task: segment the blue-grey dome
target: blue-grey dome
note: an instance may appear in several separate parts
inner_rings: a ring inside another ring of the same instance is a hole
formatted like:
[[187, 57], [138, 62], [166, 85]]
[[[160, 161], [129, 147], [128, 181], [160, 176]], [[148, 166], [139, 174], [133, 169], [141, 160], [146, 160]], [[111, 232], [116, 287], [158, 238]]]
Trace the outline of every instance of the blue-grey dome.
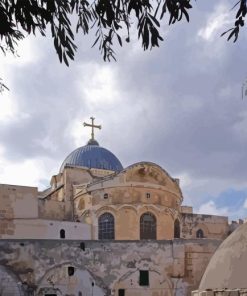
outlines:
[[60, 169], [60, 171], [62, 171], [66, 165], [79, 166], [85, 166], [83, 167], [102, 169], [116, 171], [120, 171], [124, 168], [118, 159], [113, 153], [106, 149], [102, 147], [100, 147], [96, 141], [91, 143], [89, 140], [89, 143], [85, 146], [80, 147], [75, 150], [67, 156], [62, 165]]

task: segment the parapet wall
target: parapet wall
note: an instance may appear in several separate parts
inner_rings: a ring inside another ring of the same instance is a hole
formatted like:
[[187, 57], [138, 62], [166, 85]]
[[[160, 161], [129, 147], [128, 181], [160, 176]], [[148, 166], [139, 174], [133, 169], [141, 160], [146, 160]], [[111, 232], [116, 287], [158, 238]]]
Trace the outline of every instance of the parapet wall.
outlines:
[[[5, 277], [11, 283], [11, 287], [24, 291], [28, 288], [35, 295], [42, 296], [46, 294], [67, 295], [91, 295], [92, 289], [96, 289], [93, 295], [102, 296], [119, 295], [119, 291], [125, 290], [125, 295], [132, 296], [153, 296], [162, 295], [170, 296], [177, 295], [190, 296], [192, 290], [198, 289], [199, 283], [209, 261], [221, 241], [204, 239], [190, 240], [177, 239], [172, 241], [95, 241], [49, 240], [0, 240], [0, 288], [5, 282]], [[142, 271], [149, 275], [148, 285], [142, 285], [140, 281]], [[10, 294], [14, 296], [21, 294]]]
[[191, 296], [246, 296], [247, 294], [247, 288], [245, 289], [237, 289], [229, 290], [231, 289], [217, 290], [209, 290], [201, 291], [195, 290], [197, 291], [192, 291]]
[[181, 226], [182, 230], [181, 237], [184, 238], [188, 239], [197, 238], [196, 233], [200, 228], [203, 232], [203, 237], [205, 238], [216, 239], [225, 239], [229, 233], [228, 217], [212, 215], [196, 214], [186, 213], [182, 213], [181, 216]]
[[38, 218], [38, 203], [37, 199], [38, 191], [36, 187], [19, 186], [15, 185], [0, 184], [0, 219], [31, 218]]

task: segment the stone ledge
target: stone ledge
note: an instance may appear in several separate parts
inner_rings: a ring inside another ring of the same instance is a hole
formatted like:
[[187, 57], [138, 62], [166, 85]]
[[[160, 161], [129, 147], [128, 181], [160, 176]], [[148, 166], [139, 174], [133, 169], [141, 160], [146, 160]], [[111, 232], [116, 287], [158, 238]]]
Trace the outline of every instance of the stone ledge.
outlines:
[[198, 290], [192, 291], [191, 296], [247, 296], [247, 288], [245, 289], [228, 289], [210, 290], [200, 291]]

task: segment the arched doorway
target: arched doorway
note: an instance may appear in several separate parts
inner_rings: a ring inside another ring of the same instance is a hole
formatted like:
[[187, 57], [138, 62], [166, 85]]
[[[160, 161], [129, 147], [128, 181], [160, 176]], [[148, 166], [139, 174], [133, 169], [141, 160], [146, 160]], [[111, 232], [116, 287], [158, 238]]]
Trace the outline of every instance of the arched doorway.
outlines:
[[[157, 270], [144, 269], [146, 270], [137, 270], [129, 271], [121, 276], [114, 284], [113, 289], [115, 291], [114, 296], [148, 296], [152, 295], [161, 296], [171, 296], [175, 294], [172, 287], [172, 283], [169, 277]], [[145, 278], [142, 278], [144, 274]]]
[[76, 266], [72, 264], [65, 264], [54, 267], [46, 272], [42, 278], [38, 281], [37, 294], [39, 296], [52, 296], [73, 295], [80, 296], [78, 295], [92, 296], [104, 296], [107, 292], [102, 288], [101, 288], [91, 274], [86, 270]]

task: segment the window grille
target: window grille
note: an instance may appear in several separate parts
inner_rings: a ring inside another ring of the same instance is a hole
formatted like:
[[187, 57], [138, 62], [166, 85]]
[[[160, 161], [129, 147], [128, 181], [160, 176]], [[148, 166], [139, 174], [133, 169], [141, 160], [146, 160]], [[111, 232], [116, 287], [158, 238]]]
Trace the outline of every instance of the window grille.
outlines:
[[98, 224], [98, 238], [101, 239], [114, 239], [115, 237], [114, 220], [114, 218], [112, 214], [108, 213], [104, 213], [99, 217]]
[[155, 216], [151, 213], [147, 212], [142, 215], [140, 219], [140, 239], [156, 239], [156, 220]]

